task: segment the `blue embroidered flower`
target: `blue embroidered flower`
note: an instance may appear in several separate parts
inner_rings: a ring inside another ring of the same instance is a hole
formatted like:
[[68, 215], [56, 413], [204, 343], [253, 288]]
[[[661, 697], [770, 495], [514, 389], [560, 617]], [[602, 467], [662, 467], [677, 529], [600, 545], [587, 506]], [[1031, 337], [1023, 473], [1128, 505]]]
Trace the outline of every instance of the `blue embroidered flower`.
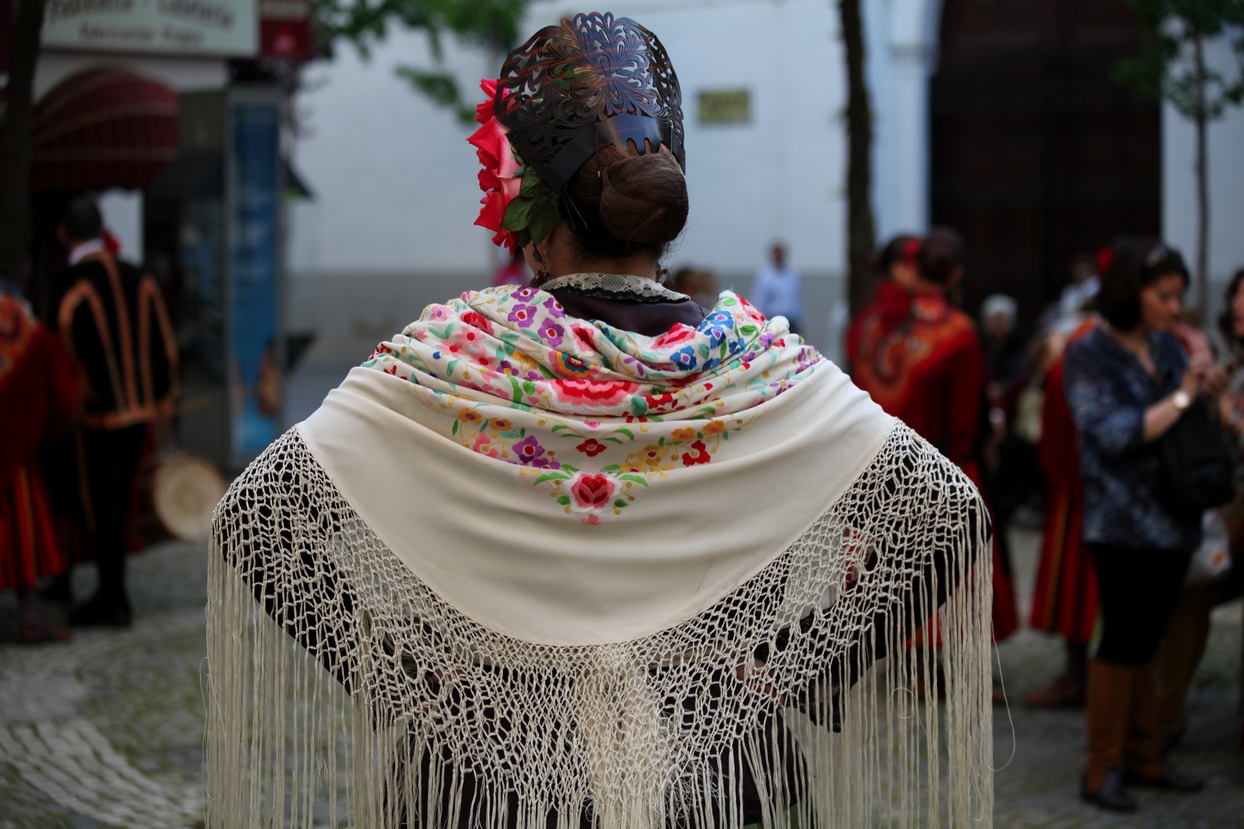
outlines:
[[695, 369], [698, 363], [698, 359], [693, 346], [689, 346], [681, 349], [671, 355], [671, 360], [678, 365], [686, 369]]

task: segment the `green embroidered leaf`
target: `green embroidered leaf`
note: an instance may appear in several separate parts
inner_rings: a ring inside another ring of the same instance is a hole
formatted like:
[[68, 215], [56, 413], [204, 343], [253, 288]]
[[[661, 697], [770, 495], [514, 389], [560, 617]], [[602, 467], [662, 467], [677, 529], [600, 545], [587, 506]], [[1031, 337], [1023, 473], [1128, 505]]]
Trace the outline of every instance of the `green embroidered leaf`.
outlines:
[[740, 327], [740, 333], [746, 336], [754, 335], [758, 330], [757, 326], [751, 324], [747, 324]]
[[[632, 397], [631, 404], [631, 408], [634, 415], [638, 416], [642, 416], [647, 414], [649, 407], [645, 399], [637, 395]], [[628, 436], [634, 439], [633, 433]]]
[[537, 477], [535, 484], [539, 484], [551, 480], [567, 480], [571, 476], [560, 471], [556, 471], [543, 474]]
[[613, 506], [616, 508], [621, 508], [627, 506], [628, 502], [624, 499], [619, 499], [614, 502]]
[[620, 439], [614, 436], [608, 436], [603, 438], [604, 441], [611, 442], [621, 446], [625, 442]]
[[451, 427], [451, 435], [456, 435], [459, 426], [459, 422], [456, 417]]
[[456, 365], [460, 362], [460, 359], [455, 359], [450, 361], [447, 367], [447, 373], [452, 374]]
[[646, 486], [650, 486], [646, 478], [640, 475], [627, 473], [629, 474], [624, 474], [617, 476], [624, 481], [628, 481]]
[[524, 381], [522, 385], [523, 391], [527, 394], [534, 394], [536, 387], [534, 382], [530, 381]]
[[698, 354], [703, 358], [708, 358], [710, 351], [708, 345], [704, 344], [700, 344], [697, 349]]
[[556, 499], [558, 504], [565, 505], [569, 505], [571, 499], [567, 495], [562, 495]]
[[507, 375], [512, 387], [512, 395], [511, 402], [516, 404], [521, 402], [522, 394], [521, 386], [518, 379], [511, 375]]
[[618, 428], [616, 432], [624, 435], [631, 440], [634, 441], [635, 437], [633, 432], [629, 429], [625, 428]]

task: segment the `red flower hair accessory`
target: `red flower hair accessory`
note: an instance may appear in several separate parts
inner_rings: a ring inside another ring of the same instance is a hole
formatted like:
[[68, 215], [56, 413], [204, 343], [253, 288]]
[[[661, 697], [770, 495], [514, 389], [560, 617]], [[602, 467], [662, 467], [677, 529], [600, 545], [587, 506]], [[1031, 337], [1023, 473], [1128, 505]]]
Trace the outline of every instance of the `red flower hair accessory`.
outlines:
[[1096, 265], [1098, 274], [1103, 275], [1109, 270], [1114, 260], [1114, 251], [1112, 247], [1107, 246], [1100, 249], [1096, 255]]
[[[477, 105], [475, 119], [482, 126], [467, 139], [477, 150], [477, 156], [483, 167], [478, 176], [479, 184], [485, 196], [481, 199], [482, 209], [474, 224], [493, 231], [493, 244], [507, 247], [512, 255], [518, 248], [533, 242], [540, 242], [549, 236], [560, 220], [557, 208], [557, 195], [543, 183], [529, 166], [524, 165], [509, 141], [509, 129], [494, 116], [498, 81], [484, 78], [479, 85], [487, 96], [486, 100]], [[501, 89], [502, 98], [509, 90]]]
[[480, 85], [488, 99], [477, 106], [475, 120], [482, 125], [467, 141], [477, 149], [477, 156], [484, 169], [478, 175], [479, 185], [485, 196], [481, 199], [482, 209], [474, 224], [494, 232], [493, 242], [499, 246], [505, 245], [513, 254], [519, 245], [516, 235], [501, 226], [509, 204], [519, 195], [522, 181], [515, 176], [521, 167], [506, 137], [508, 131], [492, 114], [497, 80], [483, 79]]
[[904, 262], [911, 264], [916, 262], [922, 246], [921, 240], [913, 237], [904, 243], [902, 251], [902, 258]]

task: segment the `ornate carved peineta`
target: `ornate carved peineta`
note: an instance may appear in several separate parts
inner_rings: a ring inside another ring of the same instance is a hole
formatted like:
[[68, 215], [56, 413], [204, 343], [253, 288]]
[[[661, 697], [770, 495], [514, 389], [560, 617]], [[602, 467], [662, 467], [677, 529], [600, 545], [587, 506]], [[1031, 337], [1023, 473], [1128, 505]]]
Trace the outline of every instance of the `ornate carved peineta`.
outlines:
[[598, 12], [563, 19], [559, 25], [544, 28], [511, 53], [503, 65], [494, 103], [496, 118], [509, 129], [509, 139], [525, 163], [530, 164], [545, 183], [560, 193], [583, 162], [604, 144], [632, 145], [639, 154], [655, 150], [663, 143], [685, 169], [681, 99], [678, 80], [664, 48], [654, 34], [632, 20]]

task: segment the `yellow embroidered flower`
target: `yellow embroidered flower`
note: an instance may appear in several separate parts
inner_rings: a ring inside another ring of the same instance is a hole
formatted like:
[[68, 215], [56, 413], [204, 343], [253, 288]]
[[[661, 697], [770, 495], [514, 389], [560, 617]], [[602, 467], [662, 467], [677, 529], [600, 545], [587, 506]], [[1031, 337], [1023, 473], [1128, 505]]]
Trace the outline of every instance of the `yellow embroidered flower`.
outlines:
[[673, 440], [680, 442], [686, 442], [695, 440], [697, 435], [696, 430], [691, 428], [683, 428], [679, 429], [675, 429], [672, 434]]
[[654, 468], [659, 467], [664, 459], [665, 451], [663, 447], [654, 444], [650, 444], [640, 453], [640, 457], [649, 467]]
[[704, 427], [703, 432], [706, 437], [716, 435], [726, 431], [726, 425], [724, 421], [720, 420], [712, 420]]

